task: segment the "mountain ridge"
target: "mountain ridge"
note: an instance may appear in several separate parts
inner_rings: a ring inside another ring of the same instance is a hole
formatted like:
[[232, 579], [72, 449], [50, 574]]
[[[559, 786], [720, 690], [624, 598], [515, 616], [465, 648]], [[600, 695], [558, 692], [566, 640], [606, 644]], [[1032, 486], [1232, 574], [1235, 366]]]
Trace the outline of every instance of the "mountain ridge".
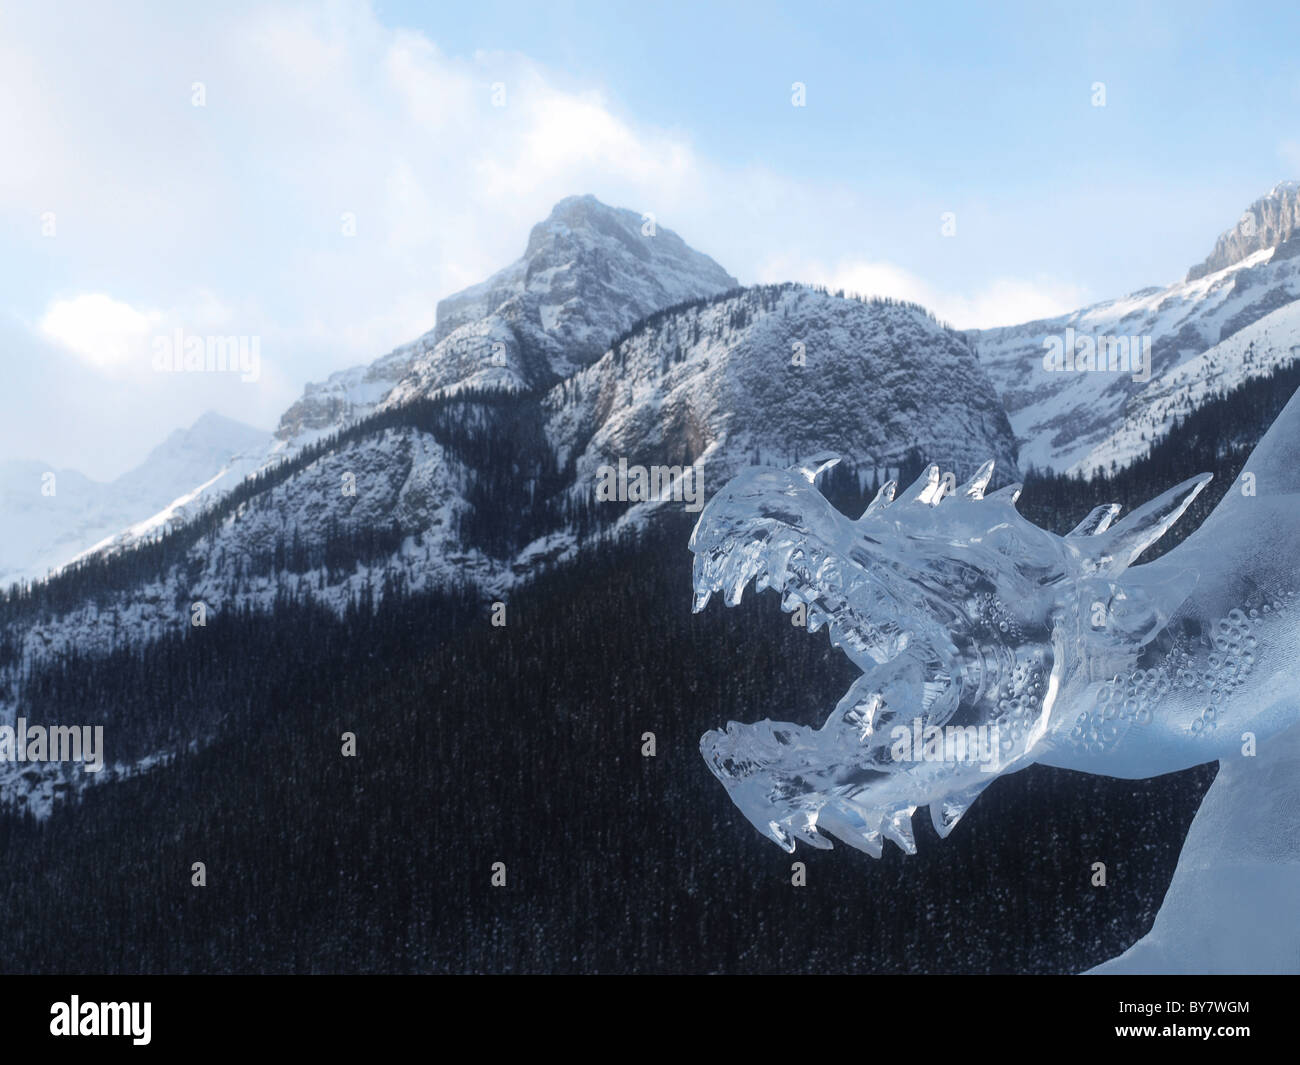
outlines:
[[14, 581], [39, 577], [91, 551], [101, 549], [139, 525], [154, 521], [166, 508], [177, 507], [198, 484], [236, 483], [257, 463], [260, 450], [271, 437], [266, 432], [209, 411], [188, 427], [175, 430], [136, 466], [108, 482], [95, 481], [74, 470], [56, 470], [37, 461], [0, 462], [0, 549], [0, 588]]
[[[1212, 349], [1231, 350], [1230, 339], [1300, 299], [1300, 236], [1295, 235], [1295, 221], [1300, 218], [1300, 182], [1280, 182], [1243, 216], [1260, 219], [1248, 240], [1241, 224], [1221, 236], [1206, 263], [1217, 269], [1192, 268], [1185, 279], [1164, 287], [1151, 286], [1056, 316], [1010, 326], [966, 331], [1006, 408], [1019, 442], [1021, 465], [1089, 474], [1099, 462], [1125, 464], [1137, 458], [1146, 444], [1141, 435], [1167, 431], [1170, 419], [1152, 413], [1169, 407], [1162, 398], [1170, 375], [1184, 375], [1184, 368], [1216, 364]], [[1121, 371], [1049, 372], [1043, 363], [1047, 343], [1062, 344], [1070, 337], [1123, 338], [1124, 345], [1150, 345], [1149, 380]], [[1267, 353], [1258, 346], [1242, 373], [1258, 373], [1293, 356], [1275, 331]], [[1182, 399], [1191, 402], [1205, 390], [1188, 385]]]

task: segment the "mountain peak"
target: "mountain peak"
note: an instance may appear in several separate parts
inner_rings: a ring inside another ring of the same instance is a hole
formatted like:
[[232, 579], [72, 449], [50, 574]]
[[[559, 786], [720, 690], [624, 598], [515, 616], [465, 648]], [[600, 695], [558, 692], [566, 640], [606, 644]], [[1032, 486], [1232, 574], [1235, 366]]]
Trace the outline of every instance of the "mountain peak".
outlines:
[[[639, 258], [647, 253], [641, 242], [642, 230], [649, 218], [629, 209], [608, 206], [591, 194], [567, 196], [555, 205], [547, 218], [532, 228], [524, 255], [524, 260], [532, 260], [543, 253], [550, 242], [572, 237], [577, 232], [598, 240], [601, 236], [620, 242]], [[679, 241], [675, 234], [670, 235]]]
[[1300, 181], [1286, 180], [1278, 183], [1265, 195], [1250, 205], [1233, 228], [1220, 235], [1213, 250], [1204, 262], [1188, 270], [1187, 281], [1193, 281], [1242, 261], [1255, 252], [1276, 247], [1288, 241], [1300, 226]]
[[438, 302], [435, 329], [370, 364], [334, 373], [326, 382], [308, 385], [302, 397], [283, 414], [276, 436], [283, 442], [302, 444], [358, 419], [378, 407], [399, 404], [416, 396], [463, 388], [513, 391], [545, 388], [598, 360], [614, 339], [643, 318], [666, 307], [736, 288], [739, 282], [710, 257], [695, 250], [650, 215], [605, 204], [590, 193], [565, 197], [554, 205], [546, 218], [532, 227], [523, 256], [486, 279]]
[[485, 319], [499, 323], [508, 333], [497, 330], [492, 340], [513, 336], [519, 350], [506, 353], [531, 385], [549, 384], [597, 360], [613, 338], [643, 316], [667, 306], [734, 288], [739, 283], [710, 257], [695, 250], [651, 214], [610, 206], [588, 194], [566, 197], [555, 204], [547, 218], [532, 228], [522, 258], [480, 283], [439, 302], [434, 339], [438, 344], [466, 326], [481, 328]]

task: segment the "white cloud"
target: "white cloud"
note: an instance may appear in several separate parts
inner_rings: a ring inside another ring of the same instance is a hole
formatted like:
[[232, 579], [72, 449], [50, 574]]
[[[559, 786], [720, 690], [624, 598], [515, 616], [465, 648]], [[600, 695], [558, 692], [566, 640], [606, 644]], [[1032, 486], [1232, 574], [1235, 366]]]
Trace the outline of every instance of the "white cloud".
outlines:
[[100, 370], [120, 370], [129, 360], [137, 359], [163, 317], [158, 311], [140, 311], [103, 293], [85, 293], [72, 298], [52, 301], [38, 325], [45, 335], [88, 364]]
[[[34, 323], [25, 374], [13, 387], [79, 412], [72, 433], [12, 389], [0, 413], [0, 455], [38, 455], [74, 464], [147, 450], [147, 445], [213, 406], [230, 416], [271, 426], [308, 381], [380, 356], [433, 326], [435, 302], [519, 257], [530, 229], [563, 196], [589, 192], [618, 205], [668, 212], [707, 181], [688, 144], [622, 116], [592, 86], [569, 87], [526, 56], [492, 51], [452, 57], [422, 33], [386, 28], [363, 2], [161, 9], [128, 1], [111, 12], [91, 3], [53, 11], [34, 6], [0, 12], [0, 65], [16, 73], [0, 100], [0, 141], [11, 149], [0, 172], [0, 215], [20, 237], [0, 265], [0, 314]], [[191, 375], [147, 375], [149, 337], [175, 327], [261, 337], [266, 371], [257, 387], [219, 389]], [[96, 378], [131, 386], [119, 394], [136, 409], [97, 412]], [[49, 341], [97, 374], [69, 375], [65, 363], [33, 357]], [[57, 218], [56, 236], [41, 237], [43, 213]], [[506, 84], [506, 107], [493, 107], [492, 85]], [[205, 107], [192, 106], [192, 83], [204, 83]], [[343, 214], [356, 216], [355, 237], [343, 233]]]
[[1031, 280], [1012, 278], [997, 278], [989, 282], [969, 296], [959, 295], [940, 300], [938, 314], [961, 328], [984, 328], [1018, 324], [1065, 314], [1088, 304], [1092, 299], [1087, 290], [1079, 286], [1051, 279]]
[[1016, 324], [1066, 313], [1088, 303], [1088, 292], [1078, 286], [1050, 279], [1030, 280], [998, 277], [969, 292], [948, 292], [891, 263], [849, 259], [828, 266], [820, 262], [792, 257], [775, 257], [766, 261], [760, 271], [760, 280], [765, 282], [791, 280], [823, 285], [833, 291], [842, 289], [851, 294], [891, 297], [921, 304], [942, 320], [957, 328], [972, 329]]
[[[529, 230], [564, 196], [591, 192], [609, 203], [648, 211], [744, 281], [793, 278], [916, 300], [959, 326], [1018, 320], [1083, 302], [1050, 281], [997, 280], [970, 292], [948, 293], [887, 262], [838, 257], [861, 232], [893, 248], [901, 241], [898, 203], [872, 199], [852, 185], [708, 157], [680, 132], [639, 123], [597, 85], [578, 83], [514, 52], [450, 55], [425, 34], [386, 27], [365, 3], [152, 5], [125, 0], [120, 5], [10, 5], [0, 12], [0, 66], [14, 74], [0, 98], [0, 142], [9, 150], [0, 172], [0, 217], [19, 240], [0, 262], [0, 317], [39, 322], [29, 353], [49, 339], [101, 374], [61, 375], [58, 361], [31, 357], [0, 408], [0, 455], [27, 454], [78, 465], [86, 455], [107, 466], [148, 446], [209, 408], [269, 428], [309, 380], [376, 358], [432, 327], [436, 301], [510, 263], [522, 252]], [[132, 360], [133, 345], [171, 328], [261, 337], [264, 371], [258, 385], [213, 384], [198, 375], [150, 375]], [[819, 261], [765, 264], [773, 248], [798, 248]], [[118, 410], [105, 410], [95, 376], [120, 384]], [[28, 397], [54, 396], [68, 420], [62, 424]], [[47, 210], [57, 217], [57, 237], [41, 238], [40, 217]], [[191, 106], [193, 82], [205, 86], [206, 107]], [[495, 83], [505, 84], [505, 107], [492, 104]], [[355, 237], [340, 226], [345, 212], [355, 217]]]

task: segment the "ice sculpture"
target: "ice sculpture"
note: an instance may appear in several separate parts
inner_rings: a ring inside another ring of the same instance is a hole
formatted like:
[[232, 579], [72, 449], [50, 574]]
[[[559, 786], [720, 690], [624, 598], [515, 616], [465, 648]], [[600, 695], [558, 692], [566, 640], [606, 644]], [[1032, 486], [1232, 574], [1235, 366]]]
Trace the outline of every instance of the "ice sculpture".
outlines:
[[1299, 724], [1260, 747], [1257, 758], [1240, 758], [1222, 765], [1188, 832], [1173, 877], [1150, 932], [1123, 954], [1092, 971], [1104, 974], [1145, 973], [1294, 973], [1300, 970], [1300, 924], [1295, 915], [1300, 892], [1300, 728]]
[[1113, 525], [1119, 506], [1100, 506], [1064, 538], [1035, 526], [1016, 512], [1017, 484], [986, 495], [992, 462], [954, 491], [934, 466], [898, 498], [888, 483], [856, 522], [835, 510], [814, 486], [817, 475], [837, 459], [823, 454], [789, 470], [754, 467], [733, 478], [706, 506], [691, 537], [696, 611], [717, 591], [735, 606], [748, 583], [778, 589], [785, 610], [804, 608], [810, 632], [822, 627], [862, 672], [820, 729], [766, 720], [708, 732], [700, 741], [703, 755], [736, 804], [759, 831], [792, 852], [797, 841], [827, 849], [826, 832], [878, 858], [886, 838], [913, 854], [912, 814], [926, 805], [939, 836], [946, 836], [992, 778], [1036, 762], [1117, 777], [1153, 776], [1218, 759], [1249, 764], [1251, 752], [1297, 720], [1296, 577], [1300, 542], [1300, 398], [1293, 397], [1217, 508], [1187, 541], [1153, 562], [1132, 565], [1143, 550], [1168, 530], [1210, 479], [1206, 474], [1176, 486]]

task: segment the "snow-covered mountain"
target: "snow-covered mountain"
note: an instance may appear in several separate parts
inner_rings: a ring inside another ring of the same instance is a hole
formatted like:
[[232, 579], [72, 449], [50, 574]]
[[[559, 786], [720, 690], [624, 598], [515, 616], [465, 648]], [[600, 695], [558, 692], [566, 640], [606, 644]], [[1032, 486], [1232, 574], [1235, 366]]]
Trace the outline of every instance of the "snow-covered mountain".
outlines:
[[242, 461], [219, 479], [183, 482], [184, 490], [124, 525], [103, 528], [114, 533], [94, 548], [127, 546], [216, 502], [248, 473], [267, 469], [381, 408], [396, 406], [417, 397], [465, 389], [528, 391], [542, 387], [597, 359], [613, 337], [652, 312], [681, 301], [711, 295], [737, 286], [737, 282], [710, 258], [690, 248], [677, 234], [630, 210], [610, 207], [588, 195], [565, 198], [531, 232], [523, 257], [485, 281], [439, 302], [435, 328], [369, 364], [335, 372], [325, 382], [307, 384], [301, 397], [284, 412], [272, 440], [240, 457]]
[[[802, 285], [746, 288], [662, 311], [622, 338], [595, 364], [543, 393], [451, 394], [436, 390], [424, 402], [384, 408], [333, 445], [323, 442], [302, 452], [207, 531], [197, 531], [182, 560], [148, 572], [129, 592], [25, 625], [20, 638], [29, 656], [152, 637], [188, 624], [188, 605], [201, 599], [210, 610], [265, 606], [284, 590], [342, 609], [368, 587], [376, 597], [387, 580], [418, 590], [466, 580], [497, 596], [542, 562], [573, 557], [587, 531], [646, 521], [662, 507], [683, 507], [683, 501], [655, 500], [604, 509], [595, 499], [601, 465], [702, 466], [704, 497], [741, 467], [755, 461], [786, 463], [825, 449], [837, 449], [862, 478], [898, 467], [912, 449], [947, 462], [956, 478], [965, 478], [986, 458], [997, 459], [1001, 481], [1016, 476], [1014, 441], [1008, 421], [962, 334], [942, 326], [917, 306], [840, 297]], [[365, 564], [331, 565], [330, 556], [366, 554]]]
[[997, 460], [1000, 476], [1010, 480], [1016, 472], [1014, 440], [996, 395], [962, 335], [938, 324], [922, 307], [894, 302], [846, 298], [801, 285], [753, 287], [660, 316], [608, 351], [597, 363], [553, 388], [544, 399], [548, 435], [562, 464], [572, 461], [577, 491], [594, 485], [598, 468], [626, 457], [628, 464], [673, 466], [703, 461], [710, 486], [716, 487], [748, 464], [787, 464], [821, 450], [836, 450], [861, 477], [898, 467], [910, 450], [952, 464], [956, 476], [970, 475], [987, 457]]
[[[983, 366], [1000, 394], [1020, 442], [1020, 464], [1091, 474], [1097, 466], [1123, 465], [1142, 455], [1152, 438], [1168, 429], [1174, 413], [1209, 393], [1195, 381], [1215, 381], [1214, 388], [1226, 387], [1295, 357], [1285, 331], [1293, 317], [1272, 315], [1300, 298], [1300, 236], [1293, 236], [1300, 185], [1283, 182], [1253, 206], [1247, 215], [1257, 221], [1238, 225], [1220, 237], [1211, 256], [1185, 279], [1163, 288], [1149, 288], [1051, 319], [968, 333]], [[1091, 337], [1098, 349], [1102, 338], [1125, 338], [1130, 349], [1149, 343], [1151, 373], [1146, 381], [1141, 370], [1050, 371], [1043, 366], [1048, 343], [1066, 343], [1069, 338]], [[1259, 322], [1261, 332], [1245, 332]]]
[[[273, 439], [249, 430], [229, 447], [213, 419], [162, 445], [143, 467], [113, 487], [131, 504], [87, 531], [69, 555], [101, 538], [105, 557], [0, 610], [0, 648], [10, 648], [0, 675], [0, 720], [17, 715], [21, 670], [63, 652], [92, 653], [190, 631], [194, 603], [213, 613], [268, 606], [286, 593], [342, 610], [366, 596], [378, 601], [389, 587], [442, 588], [463, 581], [496, 598], [543, 564], [571, 558], [591, 536], [647, 520], [684, 501], [596, 501], [601, 466], [702, 466], [702, 498], [750, 461], [787, 462], [833, 447], [861, 477], [881, 477], [916, 453], [943, 461], [961, 478], [992, 456], [1003, 480], [1016, 475], [1015, 441], [1005, 414], [965, 335], [942, 326], [921, 308], [889, 301], [858, 300], [795, 284], [741, 289], [725, 271], [661, 227], [643, 230], [642, 216], [583, 197], [563, 201], [532, 234], [523, 260], [442, 305], [436, 330], [371, 363], [311, 386], [285, 414]], [[53, 792], [51, 779], [0, 781], [0, 794], [31, 795], [37, 810]], [[0, 533], [7, 544], [38, 540], [30, 530], [19, 537]]]
[[1165, 436], [1178, 418], [1186, 416], [1217, 394], [1229, 392], [1245, 381], [1300, 359], [1300, 300], [1281, 307], [1156, 379], [1126, 402], [1121, 424], [1074, 465], [1071, 472], [1089, 475], [1097, 469], [1122, 468], [1144, 454], [1153, 442]]
[[[612, 338], [655, 310], [738, 286], [737, 281], [709, 257], [690, 248], [677, 234], [658, 225], [650, 216], [606, 206], [588, 194], [560, 200], [548, 218], [533, 228], [523, 257], [485, 281], [439, 302], [436, 315], [435, 346], [461, 333], [466, 340], [482, 333], [477, 325], [489, 319], [514, 336], [505, 356], [530, 385], [567, 377], [602, 356]], [[428, 389], [445, 381], [449, 353], [456, 350], [458, 363], [465, 355], [460, 347], [449, 346], [421, 361], [410, 387]], [[467, 367], [460, 365], [454, 371], [463, 381]]]
[[677, 303], [734, 288], [739, 283], [709, 257], [690, 248], [677, 234], [634, 211], [606, 206], [591, 195], [569, 197], [557, 203], [547, 219], [533, 227], [523, 256], [486, 280], [438, 302], [434, 329], [369, 365], [334, 373], [325, 383], [308, 385], [302, 398], [286, 411], [277, 430], [277, 438], [296, 447], [356, 420], [375, 409], [445, 390], [472, 388], [527, 390], [547, 386], [600, 358], [612, 338], [652, 312]]
[[157, 528], [169, 518], [183, 514], [186, 501], [199, 488], [219, 491], [237, 483], [263, 460], [271, 435], [214, 413], [207, 413], [187, 429], [175, 431], [138, 466], [108, 483], [96, 482], [73, 470], [55, 470], [36, 461], [0, 462], [0, 588], [19, 580], [39, 578], [86, 552], [105, 546], [120, 535], [136, 536], [146, 526]]

